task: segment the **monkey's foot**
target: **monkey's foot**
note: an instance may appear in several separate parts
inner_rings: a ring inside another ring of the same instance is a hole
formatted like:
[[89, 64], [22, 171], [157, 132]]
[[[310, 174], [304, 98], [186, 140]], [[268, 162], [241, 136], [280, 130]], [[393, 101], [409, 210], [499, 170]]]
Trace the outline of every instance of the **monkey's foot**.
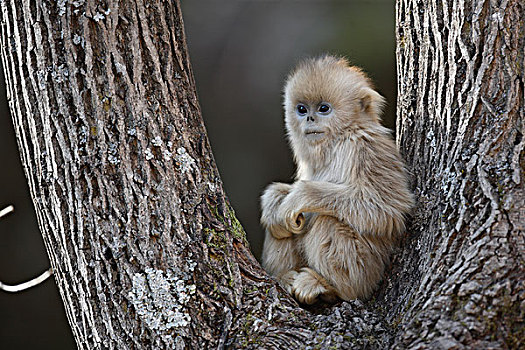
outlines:
[[296, 276], [300, 273], [294, 270], [290, 270], [280, 276], [279, 280], [284, 288], [288, 293], [292, 294], [292, 287], [296, 277]]
[[291, 293], [300, 303], [307, 304], [312, 304], [317, 301], [318, 297], [328, 302], [334, 302], [337, 298], [336, 290], [320, 275], [312, 269], [305, 267], [300, 270], [294, 277], [293, 283], [291, 287]]

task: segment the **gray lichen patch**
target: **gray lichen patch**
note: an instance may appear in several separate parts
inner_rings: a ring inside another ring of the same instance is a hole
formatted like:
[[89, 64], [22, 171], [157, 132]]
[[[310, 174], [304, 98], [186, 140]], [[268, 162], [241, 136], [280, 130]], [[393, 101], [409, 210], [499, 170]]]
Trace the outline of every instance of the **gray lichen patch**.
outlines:
[[162, 140], [160, 136], [156, 136], [155, 138], [151, 140], [152, 144], [156, 147], [161, 147], [162, 145]]
[[154, 156], [150, 148], [147, 148], [145, 151], [145, 156], [146, 160], [150, 160], [154, 158]]
[[163, 154], [164, 159], [167, 161], [171, 159], [172, 157], [172, 153], [168, 150], [163, 150], [162, 154]]
[[98, 22], [105, 19], [105, 17], [109, 15], [111, 13], [111, 9], [109, 7], [107, 10], [103, 11], [103, 13], [97, 12], [93, 17], [93, 21], [94, 19], [97, 23]]
[[152, 268], [147, 268], [144, 273], [135, 273], [132, 280], [132, 289], [128, 294], [129, 299], [133, 305], [140, 319], [152, 330], [159, 331], [163, 334], [163, 338], [168, 341], [173, 340], [174, 333], [169, 331], [175, 329], [179, 334], [191, 321], [191, 317], [187, 310], [186, 305], [195, 291], [195, 285], [190, 284], [174, 275], [168, 271], [157, 270]]
[[67, 0], [58, 0], [56, 4], [57, 8], [58, 8], [58, 12], [59, 16], [63, 16], [66, 12], [66, 4]]
[[194, 159], [189, 155], [184, 147], [181, 147], [177, 149], [177, 151], [176, 160], [180, 168], [182, 173], [184, 173], [188, 172], [197, 165]]

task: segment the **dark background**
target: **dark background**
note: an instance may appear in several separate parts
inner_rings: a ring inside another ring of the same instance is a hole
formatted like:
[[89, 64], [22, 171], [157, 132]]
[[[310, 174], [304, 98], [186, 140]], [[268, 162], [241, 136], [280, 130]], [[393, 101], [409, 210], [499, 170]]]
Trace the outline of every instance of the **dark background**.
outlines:
[[[189, 48], [204, 118], [216, 160], [229, 198], [246, 231], [254, 254], [259, 257], [262, 244], [263, 233], [259, 226], [258, 198], [266, 185], [273, 181], [291, 182], [294, 168], [284, 133], [281, 106], [281, 91], [286, 75], [301, 58], [328, 53], [347, 56], [352, 63], [361, 67], [371, 76], [378, 90], [388, 100], [384, 124], [393, 128], [396, 95], [395, 70], [394, 1], [383, 0], [347, 1], [340, 0], [226, 1], [183, 0], [183, 11]], [[6, 283], [15, 284], [36, 276], [48, 268], [49, 264], [37, 224], [27, 185], [20, 161], [12, 124], [7, 105], [3, 75], [0, 79], [0, 163], [4, 170], [0, 172], [0, 209], [13, 203], [16, 212], [0, 220], [0, 280]], [[8, 294], [0, 291], [0, 349], [70, 349], [75, 348], [57, 289], [52, 278], [41, 285], [22, 293]]]

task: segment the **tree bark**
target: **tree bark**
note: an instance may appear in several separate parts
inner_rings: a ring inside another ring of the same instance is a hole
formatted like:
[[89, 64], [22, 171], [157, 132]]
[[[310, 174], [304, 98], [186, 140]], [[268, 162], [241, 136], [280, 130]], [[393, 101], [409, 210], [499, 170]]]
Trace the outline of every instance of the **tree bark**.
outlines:
[[179, 2], [107, 1], [37, 1], [7, 0], [0, 3], [2, 50], [9, 100], [22, 159], [39, 223], [78, 348], [329, 348], [517, 348], [523, 338], [524, 296], [523, 277], [525, 208], [523, 183], [524, 49], [524, 9], [519, 0], [498, 3], [475, 0], [458, 3], [398, 1], [398, 49], [399, 71], [398, 139], [411, 170], [418, 203], [405, 245], [395, 256], [392, 270], [372, 300], [347, 302], [330, 307], [302, 310], [261, 268], [249, 251], [244, 233], [225, 196], [204, 129], [185, 41]]
[[525, 310], [524, 264], [525, 252], [524, 130], [525, 99], [524, 78], [525, 56], [525, 7], [523, 1], [422, 1], [400, 0], [397, 5], [398, 111], [398, 141], [412, 171], [418, 204], [410, 231], [412, 239], [398, 259], [402, 266], [397, 284], [402, 302], [392, 306], [403, 311], [395, 316], [404, 329], [394, 343], [399, 347], [416, 348], [430, 346], [441, 348], [518, 348], [525, 338], [524, 322]]

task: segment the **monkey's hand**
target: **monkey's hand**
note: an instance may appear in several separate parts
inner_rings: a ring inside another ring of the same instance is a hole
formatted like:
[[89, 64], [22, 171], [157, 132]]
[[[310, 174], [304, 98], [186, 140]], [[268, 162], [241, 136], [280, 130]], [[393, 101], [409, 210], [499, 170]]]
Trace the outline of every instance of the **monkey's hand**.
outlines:
[[291, 232], [295, 234], [302, 234], [306, 232], [306, 220], [303, 214], [302, 205], [306, 194], [304, 192], [304, 181], [298, 181], [291, 186], [291, 190], [281, 203], [278, 215], [284, 222], [284, 227]]
[[279, 239], [289, 238], [294, 233], [285, 226], [284, 217], [279, 215], [279, 209], [283, 200], [289, 193], [292, 187], [291, 185], [282, 183], [274, 183], [268, 186], [261, 197], [261, 208], [262, 212], [260, 221], [263, 227], [271, 233], [274, 238]]
[[284, 225], [285, 229], [293, 233], [294, 234], [302, 234], [306, 232], [306, 220], [303, 214], [302, 213], [298, 213], [290, 212], [290, 214], [286, 216], [285, 217], [285, 223]]

